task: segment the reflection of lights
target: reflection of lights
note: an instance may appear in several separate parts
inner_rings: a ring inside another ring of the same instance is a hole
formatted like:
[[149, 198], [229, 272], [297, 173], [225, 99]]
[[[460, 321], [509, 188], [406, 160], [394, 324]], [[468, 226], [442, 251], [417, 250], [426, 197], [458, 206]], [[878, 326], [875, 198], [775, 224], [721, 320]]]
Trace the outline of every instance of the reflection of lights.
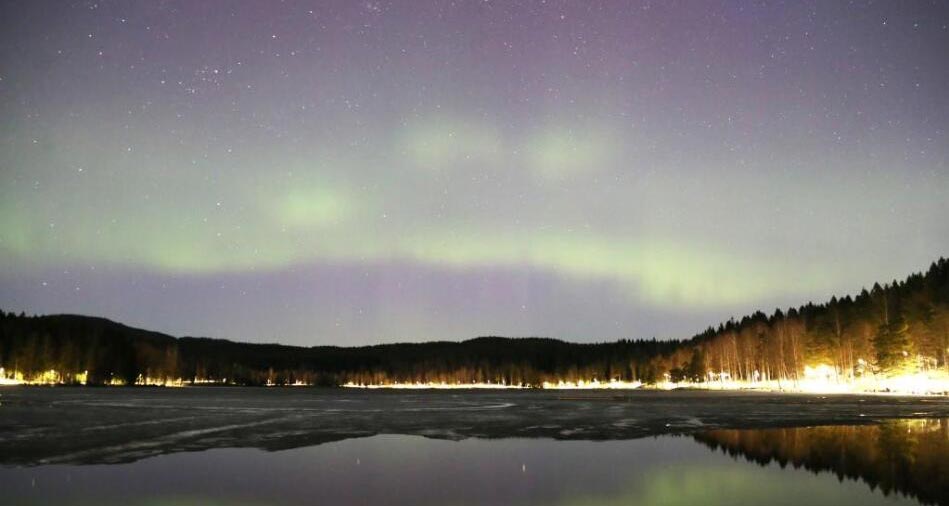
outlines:
[[[918, 504], [938, 504], [945, 495], [944, 488], [940, 486], [944, 480], [945, 455], [949, 448], [949, 441], [946, 437], [947, 419], [898, 419], [881, 421], [873, 424], [850, 426], [826, 426], [760, 429], [754, 430], [714, 429], [694, 436], [696, 440], [717, 451], [721, 450], [730, 455], [739, 456], [763, 466], [774, 462], [783, 467], [803, 468], [814, 473], [831, 472], [840, 480], [857, 479], [864, 481], [872, 488], [890, 492], [898, 492], [919, 500]], [[839, 500], [826, 503], [849, 503], [843, 495]], [[735, 501], [723, 501], [722, 504], [743, 504]]]

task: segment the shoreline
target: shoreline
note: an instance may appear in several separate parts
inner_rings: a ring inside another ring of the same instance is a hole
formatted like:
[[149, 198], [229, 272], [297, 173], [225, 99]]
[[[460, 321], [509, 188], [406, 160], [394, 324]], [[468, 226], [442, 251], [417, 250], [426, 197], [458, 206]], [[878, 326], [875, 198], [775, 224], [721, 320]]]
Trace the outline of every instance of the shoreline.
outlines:
[[62, 388], [73, 389], [181, 389], [223, 388], [274, 389], [308, 389], [413, 392], [449, 391], [462, 392], [518, 391], [549, 392], [615, 392], [619, 393], [642, 392], [697, 392], [750, 393], [825, 397], [830, 395], [839, 396], [910, 397], [915, 398], [949, 398], [949, 391], [916, 392], [871, 390], [836, 390], [820, 391], [801, 389], [754, 387], [704, 387], [692, 385], [672, 386], [667, 387], [646, 385], [635, 387], [585, 387], [487, 386], [458, 384], [436, 385], [398, 384], [375, 385], [251, 385], [212, 383], [169, 385], [153, 384], [145, 385], [72, 384], [6, 383], [0, 385], [0, 391], [17, 388], [44, 389]]

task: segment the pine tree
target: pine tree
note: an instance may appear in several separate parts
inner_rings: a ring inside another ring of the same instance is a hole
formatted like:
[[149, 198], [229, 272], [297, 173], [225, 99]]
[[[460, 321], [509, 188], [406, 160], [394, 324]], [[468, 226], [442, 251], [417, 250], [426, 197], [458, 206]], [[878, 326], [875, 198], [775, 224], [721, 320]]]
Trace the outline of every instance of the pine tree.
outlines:
[[913, 344], [908, 332], [908, 326], [902, 317], [891, 317], [891, 321], [880, 326], [873, 340], [874, 347], [876, 351], [877, 364], [884, 373], [895, 373], [905, 370], [910, 364], [915, 355]]

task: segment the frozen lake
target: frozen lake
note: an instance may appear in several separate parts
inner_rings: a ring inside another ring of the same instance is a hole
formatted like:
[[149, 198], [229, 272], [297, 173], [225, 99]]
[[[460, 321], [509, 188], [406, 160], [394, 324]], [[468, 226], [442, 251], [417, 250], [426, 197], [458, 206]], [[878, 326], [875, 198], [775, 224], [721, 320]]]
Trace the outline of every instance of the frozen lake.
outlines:
[[339, 504], [809, 504], [949, 504], [949, 400], [865, 396], [803, 396], [713, 392], [371, 391], [303, 389], [186, 388], [182, 389], [13, 388], [0, 389], [0, 485], [2, 504], [293, 505], [304, 503]]

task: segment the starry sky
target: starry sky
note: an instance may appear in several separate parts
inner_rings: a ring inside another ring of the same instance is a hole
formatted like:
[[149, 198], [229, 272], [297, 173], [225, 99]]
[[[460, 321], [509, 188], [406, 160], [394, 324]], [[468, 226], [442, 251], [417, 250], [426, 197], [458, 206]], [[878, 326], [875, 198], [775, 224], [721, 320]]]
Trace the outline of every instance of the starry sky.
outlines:
[[949, 248], [949, 2], [484, 1], [27, 1], [0, 3], [0, 308], [19, 312], [92, 314], [167, 333], [310, 345], [541, 335], [577, 341], [685, 337], [732, 316], [824, 299], [924, 269]]

